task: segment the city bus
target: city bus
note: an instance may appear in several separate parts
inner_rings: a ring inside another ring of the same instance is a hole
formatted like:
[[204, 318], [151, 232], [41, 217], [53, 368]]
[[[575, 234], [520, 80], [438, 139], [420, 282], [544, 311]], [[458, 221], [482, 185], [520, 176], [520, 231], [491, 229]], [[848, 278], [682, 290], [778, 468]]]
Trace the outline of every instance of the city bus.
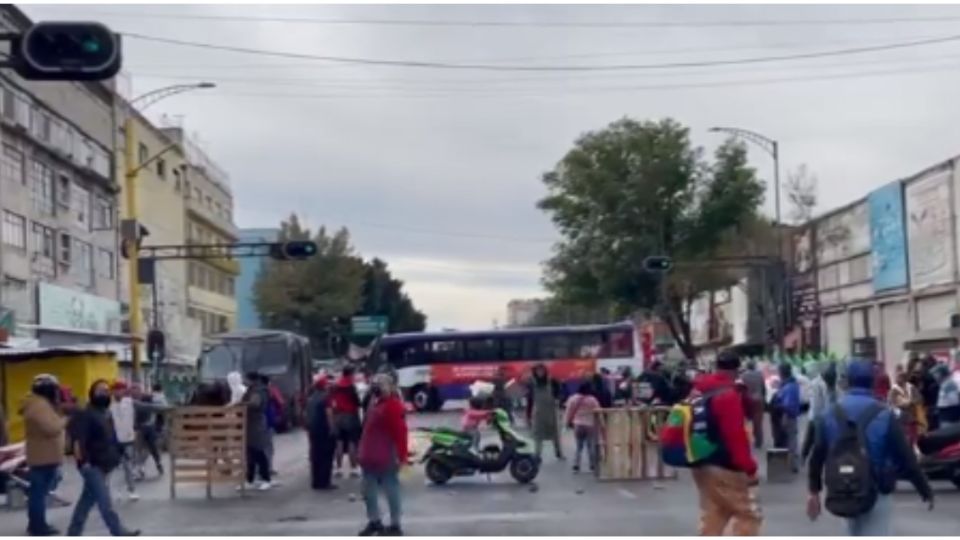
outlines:
[[243, 374], [255, 372], [268, 376], [283, 396], [286, 410], [281, 422], [281, 430], [301, 425], [305, 403], [312, 381], [313, 361], [309, 339], [296, 333], [286, 331], [256, 329], [252, 330], [241, 330], [213, 336], [198, 361], [198, 373], [200, 381], [225, 380], [229, 373], [235, 371]]
[[636, 330], [632, 322], [601, 325], [506, 329], [474, 332], [453, 331], [388, 335], [380, 339], [371, 354], [372, 370], [387, 369], [394, 372], [406, 399], [419, 411], [439, 410], [444, 401], [470, 397], [469, 385], [479, 380], [491, 381], [500, 373], [507, 379], [525, 380], [533, 365], [539, 362], [546, 364], [552, 377], [563, 383], [564, 393], [572, 393], [579, 382], [604, 368], [613, 373], [628, 368], [635, 374], [643, 370], [643, 361]]

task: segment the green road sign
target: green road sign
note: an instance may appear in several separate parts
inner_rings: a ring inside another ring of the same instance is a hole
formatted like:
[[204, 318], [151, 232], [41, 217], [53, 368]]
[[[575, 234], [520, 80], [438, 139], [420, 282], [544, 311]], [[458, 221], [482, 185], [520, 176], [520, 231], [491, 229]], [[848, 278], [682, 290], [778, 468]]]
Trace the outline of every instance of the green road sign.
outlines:
[[384, 316], [359, 316], [351, 318], [351, 327], [353, 335], [364, 336], [378, 336], [386, 333], [388, 328], [388, 317]]

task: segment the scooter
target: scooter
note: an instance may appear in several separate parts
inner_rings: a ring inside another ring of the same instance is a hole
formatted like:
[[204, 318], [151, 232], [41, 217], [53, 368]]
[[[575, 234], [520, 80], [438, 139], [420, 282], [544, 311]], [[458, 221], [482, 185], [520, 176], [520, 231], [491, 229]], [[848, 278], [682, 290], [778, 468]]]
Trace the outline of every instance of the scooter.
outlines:
[[431, 445], [422, 458], [420, 463], [425, 463], [425, 472], [428, 479], [436, 485], [443, 485], [456, 476], [471, 476], [475, 474], [488, 474], [501, 472], [509, 468], [510, 475], [519, 483], [524, 484], [532, 482], [539, 473], [540, 461], [532, 452], [532, 443], [525, 439], [510, 427], [507, 413], [502, 409], [495, 409], [491, 415], [490, 423], [498, 434], [502, 445], [488, 445], [478, 452], [473, 447], [473, 439], [471, 434], [448, 428], [424, 428], [420, 430], [429, 433]]
[[929, 480], [950, 481], [958, 488], [960, 488], [960, 425], [943, 428], [919, 437], [917, 445], [921, 455], [918, 462], [921, 469]]

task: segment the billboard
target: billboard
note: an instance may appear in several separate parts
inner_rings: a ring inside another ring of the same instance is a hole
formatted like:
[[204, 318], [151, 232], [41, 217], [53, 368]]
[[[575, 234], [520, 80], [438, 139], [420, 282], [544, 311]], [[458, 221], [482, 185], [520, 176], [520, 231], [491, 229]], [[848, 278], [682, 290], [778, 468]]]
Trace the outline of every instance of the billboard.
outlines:
[[817, 266], [821, 268], [830, 263], [870, 252], [870, 227], [867, 204], [862, 202], [821, 219], [817, 224], [815, 234], [817, 246], [816, 259]]
[[40, 283], [38, 287], [39, 291], [39, 322], [42, 327], [78, 330], [101, 333], [120, 333], [120, 319], [121, 314], [120, 303], [114, 300], [100, 297], [46, 283]]
[[952, 282], [954, 274], [954, 250], [952, 236], [951, 198], [950, 184], [951, 170], [941, 169], [907, 185], [905, 192], [906, 204], [908, 249], [909, 261], [909, 277], [912, 289], [916, 290], [934, 285]]
[[907, 285], [909, 277], [903, 201], [903, 188], [901, 182], [896, 181], [872, 192], [868, 197], [872, 254], [873, 280], [873, 288], [875, 292], [899, 288]]

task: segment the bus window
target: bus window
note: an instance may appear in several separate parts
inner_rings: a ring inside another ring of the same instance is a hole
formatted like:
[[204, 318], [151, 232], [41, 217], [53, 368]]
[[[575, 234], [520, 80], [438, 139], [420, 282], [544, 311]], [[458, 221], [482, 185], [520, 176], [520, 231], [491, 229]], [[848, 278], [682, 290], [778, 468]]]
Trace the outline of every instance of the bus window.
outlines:
[[583, 334], [575, 334], [571, 336], [573, 344], [572, 350], [574, 358], [591, 359], [599, 358], [604, 350], [603, 334], [599, 333], [585, 333]]
[[563, 359], [567, 359], [571, 357], [571, 340], [569, 335], [545, 335], [539, 337], [539, 358], [544, 360]]
[[432, 341], [428, 347], [428, 357], [427, 362], [430, 363], [454, 362], [461, 361], [463, 357], [462, 350], [462, 343], [458, 340]]
[[498, 345], [497, 340], [490, 338], [484, 339], [473, 339], [464, 341], [464, 358], [469, 361], [488, 362], [497, 360], [499, 356], [498, 351]]
[[506, 337], [501, 339], [502, 349], [501, 359], [506, 361], [529, 360], [533, 360], [538, 357], [536, 349], [536, 337]]
[[615, 331], [608, 334], [608, 339], [609, 357], [614, 358], [624, 358], [633, 356], [633, 336], [631, 332], [627, 331]]
[[420, 364], [424, 362], [424, 343], [420, 342], [407, 342], [389, 346], [386, 351], [386, 359], [390, 365], [396, 368]]

